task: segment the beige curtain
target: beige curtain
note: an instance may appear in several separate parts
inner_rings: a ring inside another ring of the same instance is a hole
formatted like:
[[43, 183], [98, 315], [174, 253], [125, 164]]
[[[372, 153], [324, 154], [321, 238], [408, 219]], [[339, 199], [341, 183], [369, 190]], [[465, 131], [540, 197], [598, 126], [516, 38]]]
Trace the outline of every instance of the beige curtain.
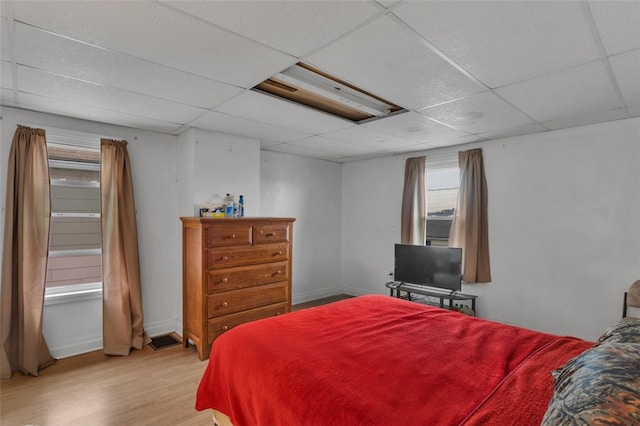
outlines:
[[10, 378], [14, 370], [25, 374], [37, 376], [39, 370], [54, 362], [42, 333], [44, 296], [47, 264], [50, 221], [50, 185], [45, 130], [18, 126], [13, 138], [8, 164], [1, 286], [0, 290], [2, 347], [0, 351], [2, 379]]
[[406, 159], [401, 216], [401, 244], [425, 245], [426, 233], [425, 170], [425, 157], [415, 157]]
[[102, 243], [103, 297], [103, 350], [107, 355], [128, 355], [131, 348], [140, 349], [150, 341], [144, 332], [136, 216], [129, 158], [126, 141], [101, 139], [101, 165], [100, 180], [101, 202]]
[[450, 235], [449, 245], [453, 247], [459, 247], [463, 249], [463, 280], [468, 283], [487, 282], [491, 281], [489, 254], [488, 225], [487, 208], [488, 202], [487, 185], [484, 172], [482, 152], [480, 148], [467, 151], [459, 152], [460, 186], [458, 199]]

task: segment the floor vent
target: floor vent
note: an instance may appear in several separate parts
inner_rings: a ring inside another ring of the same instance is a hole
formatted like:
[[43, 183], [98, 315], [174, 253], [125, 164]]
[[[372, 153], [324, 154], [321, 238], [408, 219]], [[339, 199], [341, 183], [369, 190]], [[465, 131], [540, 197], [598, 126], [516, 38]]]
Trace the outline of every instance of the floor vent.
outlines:
[[158, 350], [177, 345], [181, 343], [177, 338], [170, 334], [152, 337], [149, 345], [155, 350]]

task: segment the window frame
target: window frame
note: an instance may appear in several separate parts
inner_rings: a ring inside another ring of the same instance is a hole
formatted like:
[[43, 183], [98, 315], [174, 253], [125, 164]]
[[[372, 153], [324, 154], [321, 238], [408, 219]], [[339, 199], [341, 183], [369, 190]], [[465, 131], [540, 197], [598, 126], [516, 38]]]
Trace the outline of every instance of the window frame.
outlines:
[[[430, 172], [442, 170], [457, 169], [458, 171], [458, 183], [457, 190], [459, 194], [459, 178], [460, 174], [458, 158], [458, 154], [454, 152], [454, 154], [431, 157], [427, 156], [425, 160], [425, 201], [426, 205], [425, 220], [425, 245], [444, 246], [448, 246], [450, 234], [449, 233], [447, 239], [441, 239], [429, 238], [429, 220], [453, 220], [453, 216], [455, 215], [455, 205], [454, 208], [454, 213], [450, 219], [442, 217], [430, 217], [429, 214], [429, 192], [430, 194], [428, 177]], [[432, 244], [432, 242], [439, 242], [436, 244]]]
[[[45, 306], [96, 299], [102, 299], [102, 271], [100, 267], [100, 280], [96, 282], [91, 282], [61, 285], [49, 287], [45, 287]], [[68, 147], [100, 153], [100, 139], [105, 136], [35, 125], [46, 130], [47, 147], [54, 146]], [[48, 158], [49, 166], [56, 165], [68, 169], [98, 171], [98, 181], [67, 181], [50, 177], [50, 186], [65, 187], [92, 188], [100, 188], [99, 178], [100, 162], [93, 162], [71, 161]], [[61, 258], [76, 255], [102, 255], [102, 248], [63, 250], [52, 250], [48, 247], [48, 258]], [[80, 217], [101, 218], [101, 212], [55, 212], [52, 205], [51, 214], [51, 224], [56, 218], [67, 217]]]

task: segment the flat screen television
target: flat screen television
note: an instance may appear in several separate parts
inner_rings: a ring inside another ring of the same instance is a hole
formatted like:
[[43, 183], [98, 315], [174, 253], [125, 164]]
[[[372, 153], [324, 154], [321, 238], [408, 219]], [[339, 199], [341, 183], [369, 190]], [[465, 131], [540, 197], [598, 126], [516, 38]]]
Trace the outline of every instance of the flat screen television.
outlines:
[[395, 244], [395, 256], [394, 279], [399, 282], [422, 285], [454, 291], [461, 291], [461, 271], [462, 249], [458, 248], [425, 246]]

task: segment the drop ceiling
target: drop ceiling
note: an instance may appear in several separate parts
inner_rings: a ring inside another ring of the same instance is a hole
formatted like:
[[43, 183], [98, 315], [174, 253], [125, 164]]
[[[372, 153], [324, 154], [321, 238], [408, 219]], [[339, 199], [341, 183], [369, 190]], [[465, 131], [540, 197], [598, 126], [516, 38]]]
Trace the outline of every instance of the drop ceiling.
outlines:
[[[345, 162], [640, 116], [640, 1], [284, 1], [107, 1], [1, 1], [1, 105], [172, 134], [196, 127], [259, 139], [263, 149], [340, 162]], [[255, 86], [301, 61], [403, 108], [406, 112], [357, 123], [252, 90]]]

